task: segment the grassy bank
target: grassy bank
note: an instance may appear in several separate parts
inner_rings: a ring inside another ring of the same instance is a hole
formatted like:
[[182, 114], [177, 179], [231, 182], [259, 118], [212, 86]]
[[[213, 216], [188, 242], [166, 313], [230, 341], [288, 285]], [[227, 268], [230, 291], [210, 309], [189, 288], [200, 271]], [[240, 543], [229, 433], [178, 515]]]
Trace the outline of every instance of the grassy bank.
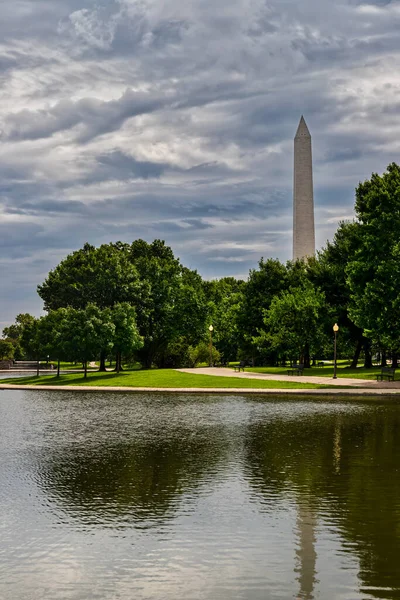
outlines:
[[146, 387], [169, 388], [232, 388], [283, 389], [287, 388], [298, 389], [317, 389], [330, 387], [322, 384], [299, 383], [288, 381], [270, 381], [254, 379], [243, 379], [232, 377], [224, 377], [196, 374], [183, 373], [172, 370], [156, 370], [126, 371], [120, 374], [112, 373], [89, 372], [85, 380], [81, 374], [76, 373], [61, 375], [59, 379], [54, 375], [46, 375], [0, 380], [0, 383], [5, 383], [9, 385], [55, 385], [88, 386], [119, 387]]

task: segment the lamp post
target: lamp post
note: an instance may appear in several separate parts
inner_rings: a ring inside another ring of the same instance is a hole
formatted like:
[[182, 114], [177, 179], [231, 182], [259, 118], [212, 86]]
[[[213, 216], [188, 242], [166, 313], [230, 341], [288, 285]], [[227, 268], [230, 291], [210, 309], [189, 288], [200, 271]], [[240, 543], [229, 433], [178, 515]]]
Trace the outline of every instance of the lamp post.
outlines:
[[210, 354], [210, 366], [211, 368], [213, 363], [212, 358], [212, 339], [213, 325], [210, 324], [209, 328], [210, 336], [209, 350]]
[[339, 327], [336, 322], [333, 327], [334, 335], [334, 370], [333, 379], [337, 379], [337, 373], [336, 375], [337, 369], [337, 333], [339, 329]]

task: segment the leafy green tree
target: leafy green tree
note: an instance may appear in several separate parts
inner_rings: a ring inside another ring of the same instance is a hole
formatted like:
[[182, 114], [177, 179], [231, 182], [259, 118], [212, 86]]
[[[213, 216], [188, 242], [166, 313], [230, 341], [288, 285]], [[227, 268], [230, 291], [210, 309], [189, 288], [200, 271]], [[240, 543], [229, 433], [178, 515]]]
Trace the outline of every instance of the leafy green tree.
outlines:
[[10, 340], [6, 339], [0, 339], [0, 360], [8, 359], [12, 359], [14, 355], [14, 349], [15, 351], [14, 345]]
[[129, 246], [118, 242], [103, 245], [97, 248], [87, 243], [79, 250], [74, 252], [61, 261], [57, 267], [51, 271], [45, 281], [38, 288], [39, 296], [43, 299], [45, 310], [55, 310], [62, 307], [71, 307], [77, 309], [83, 309], [89, 304], [95, 304], [100, 308], [111, 308], [115, 303], [128, 302], [138, 293], [138, 277], [134, 267], [129, 259]]
[[38, 322], [38, 326], [37, 335], [40, 342], [40, 348], [43, 355], [57, 360], [57, 378], [60, 374], [60, 360], [68, 360], [71, 358], [67, 353], [68, 349], [62, 333], [64, 329], [67, 325], [66, 321], [68, 316], [68, 312], [66, 308], [61, 308], [54, 311], [51, 311], [46, 315], [40, 318]]
[[346, 270], [350, 261], [354, 256], [360, 242], [360, 223], [355, 222], [341, 222], [335, 234], [332, 242], [328, 242], [325, 248], [317, 254], [316, 259], [310, 259], [307, 264], [307, 271], [309, 280], [325, 293], [326, 300], [331, 318], [327, 323], [329, 330], [325, 333], [332, 333], [332, 323], [337, 322], [342, 330], [339, 338], [341, 345], [343, 339], [348, 340], [349, 344], [353, 346], [353, 355], [351, 367], [356, 369], [362, 348], [364, 347], [365, 355], [365, 366], [370, 366], [371, 357], [369, 352], [368, 341], [364, 336], [362, 328], [358, 327], [350, 317], [349, 312], [349, 307], [351, 291], [348, 283]]
[[[242, 332], [241, 349], [249, 356], [256, 357], [258, 344], [254, 341], [259, 335], [259, 330], [264, 328], [264, 312], [269, 308], [274, 297], [288, 287], [287, 278], [287, 272], [286, 268], [280, 261], [272, 259], [264, 260], [263, 257], [260, 261], [258, 270], [254, 269], [250, 271], [248, 280], [243, 290], [243, 300], [239, 309], [237, 318], [238, 328]], [[273, 352], [270, 352], [269, 359], [274, 360]]]
[[[208, 300], [208, 316], [209, 322], [214, 326], [213, 337], [213, 344], [220, 353], [222, 360], [227, 361], [236, 359], [241, 339], [241, 333], [238, 322], [239, 315], [242, 307], [243, 297], [243, 291], [246, 284], [243, 280], [238, 280], [232, 277], [226, 277], [221, 279], [203, 282], [205, 293]], [[207, 335], [207, 331], [203, 332]]]
[[33, 323], [36, 318], [27, 313], [17, 314], [17, 316], [14, 323], [7, 327], [3, 328], [2, 337], [12, 342], [14, 346], [14, 359], [17, 360], [30, 357], [25, 356], [21, 344], [22, 334], [25, 326], [27, 326]]
[[113, 348], [116, 358], [116, 371], [119, 372], [122, 367], [122, 355], [125, 354], [129, 355], [138, 350], [143, 346], [143, 339], [140, 335], [137, 326], [135, 309], [127, 303], [115, 304], [111, 312], [111, 320], [115, 328], [113, 342]]
[[80, 310], [72, 308], [65, 309], [65, 318], [61, 321], [60, 328], [60, 334], [62, 341], [62, 346], [65, 354], [73, 358], [82, 362], [84, 366], [84, 378], [87, 378], [87, 365], [88, 361], [98, 358], [102, 350], [108, 353], [112, 351], [114, 344], [115, 326], [111, 319], [111, 313], [110, 309], [101, 309], [94, 304], [89, 304], [85, 308]]
[[[200, 363], [210, 363], [210, 344], [203, 341], [199, 343], [196, 347], [189, 347], [189, 363], [190, 367], [194, 368]], [[220, 361], [221, 357], [220, 353], [214, 345], [212, 345], [211, 351], [212, 365]]]
[[[131, 246], [120, 243], [104, 245], [97, 248], [87, 244], [80, 250], [71, 254], [58, 265], [48, 276], [44, 283], [38, 287], [39, 294], [44, 301], [46, 310], [55, 310], [61, 307], [70, 307], [83, 310], [88, 304], [96, 304], [100, 309], [113, 308], [116, 304], [128, 303], [135, 308], [139, 331], [144, 339], [143, 349], [136, 351], [144, 366], [150, 367], [156, 355], [166, 351], [169, 344], [173, 343], [180, 337], [186, 337], [188, 345], [197, 342], [205, 324], [207, 309], [201, 277], [194, 271], [184, 268], [174, 256], [172, 250], [159, 240], [155, 240], [151, 245], [141, 240], [136, 240]], [[101, 351], [101, 370], [105, 370], [106, 348]]]
[[305, 282], [303, 286], [291, 289], [283, 292], [272, 299], [269, 309], [265, 312], [264, 321], [264, 331], [261, 331], [261, 335], [256, 339], [257, 343], [267, 343], [281, 354], [297, 358], [308, 367], [310, 353], [320, 346], [323, 335], [323, 331], [321, 315], [325, 307], [325, 297], [323, 293], [313, 287], [311, 283]]
[[[351, 294], [350, 298], [349, 313], [357, 326], [364, 330], [367, 336], [381, 345], [396, 354], [400, 352], [400, 207], [400, 167], [393, 162], [383, 175], [373, 174], [370, 180], [360, 183], [356, 191], [356, 200], [355, 209], [359, 224], [359, 244], [346, 269]], [[393, 365], [397, 366], [396, 356]]]
[[[118, 242], [103, 245], [97, 248], [89, 244], [85, 244], [83, 248], [67, 256], [54, 270], [50, 272], [43, 284], [38, 286], [38, 293], [44, 301], [45, 310], [55, 310], [62, 307], [71, 307], [77, 309], [83, 309], [89, 304], [96, 304], [100, 309], [111, 308], [118, 303], [135, 301], [140, 291], [139, 286], [138, 275], [129, 258], [130, 249], [129, 245]], [[106, 352], [104, 348], [100, 355], [100, 371], [106, 371], [105, 362]]]
[[23, 327], [20, 340], [21, 345], [24, 356], [29, 360], [35, 360], [39, 363], [42, 351], [39, 335], [38, 329], [39, 323], [39, 319], [34, 318], [31, 320], [27, 321]]
[[141, 295], [131, 301], [136, 310], [138, 328], [145, 341], [142, 349], [138, 351], [138, 356], [145, 368], [150, 368], [156, 357], [168, 353], [168, 346], [175, 343], [181, 336], [187, 340], [188, 345], [197, 340], [204, 330], [207, 312], [207, 306], [201, 282], [201, 277], [195, 272], [183, 267], [174, 256], [172, 251], [163, 241], [157, 240], [150, 244], [142, 240], [137, 240], [132, 243], [130, 255], [132, 263], [138, 272], [141, 285]]

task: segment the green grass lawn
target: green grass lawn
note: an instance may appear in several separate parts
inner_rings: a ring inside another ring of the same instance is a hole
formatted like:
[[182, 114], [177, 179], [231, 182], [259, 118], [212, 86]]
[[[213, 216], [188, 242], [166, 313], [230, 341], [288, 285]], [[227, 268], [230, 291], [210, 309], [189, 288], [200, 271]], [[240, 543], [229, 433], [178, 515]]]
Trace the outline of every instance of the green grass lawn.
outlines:
[[[82, 363], [68, 362], [64, 361], [60, 361], [60, 369], [63, 370], [81, 370], [84, 368], [83, 367]], [[95, 367], [89, 367], [89, 364], [88, 366], [88, 370], [94, 370], [98, 369], [98, 365], [99, 363], [97, 362]], [[56, 371], [57, 367], [57, 362], [53, 361], [50, 361], [50, 365], [51, 363]], [[45, 365], [45, 361], [41, 361], [42, 366], [44, 363]]]
[[158, 369], [156, 370], [128, 371], [119, 374], [109, 373], [90, 372], [85, 380], [81, 373], [76, 373], [61, 375], [59, 379], [54, 375], [44, 375], [0, 380], [0, 383], [23, 385], [56, 385], [91, 386], [146, 387], [169, 388], [173, 387], [180, 388], [251, 388], [264, 389], [268, 388], [279, 389], [289, 388], [300, 389], [315, 389], [329, 387], [328, 385], [274, 381], [242, 379], [231, 377], [222, 377], [206, 375], [184, 373], [166, 369]]
[[[339, 364], [337, 370], [337, 377], [360, 379], [368, 379], [375, 380], [377, 374], [381, 372], [381, 367], [378, 366], [367, 369], [360, 367], [353, 369]], [[331, 378], [333, 377], [334, 368], [333, 365], [328, 365], [323, 367], [315, 367], [308, 369], [304, 369], [304, 375]], [[249, 367], [245, 370], [249, 372], [271, 374], [282, 374], [286, 375], [288, 367]]]
[[[73, 370], [82, 371], [84, 366], [81, 363], [75, 364], [75, 362], [70, 362], [60, 361], [60, 369], [61, 371], [65, 370], [69, 371]], [[123, 367], [130, 370], [137, 370], [141, 368], [139, 363], [135, 363], [134, 365], [128, 364], [123, 364]], [[91, 371], [95, 371], [99, 369], [99, 361], [96, 361], [95, 366], [90, 366], [88, 365], [87, 369]], [[57, 362], [53, 361], [50, 361], [50, 364], [52, 364], [55, 371], [57, 368]], [[110, 370], [110, 365], [109, 361], [106, 361], [106, 368]], [[115, 363], [112, 361], [111, 368], [115, 368]], [[45, 361], [42, 361], [42, 364], [45, 364]]]

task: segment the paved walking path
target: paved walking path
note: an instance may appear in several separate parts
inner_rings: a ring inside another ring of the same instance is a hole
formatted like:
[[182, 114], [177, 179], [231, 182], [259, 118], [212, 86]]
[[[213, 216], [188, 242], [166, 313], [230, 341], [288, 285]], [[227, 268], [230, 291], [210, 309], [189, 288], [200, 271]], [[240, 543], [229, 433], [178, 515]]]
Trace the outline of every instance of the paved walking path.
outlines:
[[348, 386], [360, 388], [383, 389], [400, 389], [400, 381], [390, 382], [377, 382], [376, 380], [347, 378], [342, 377], [335, 379], [327, 377], [322, 377], [305, 375], [297, 376], [291, 376], [284, 374], [269, 374], [249, 372], [234, 372], [232, 368], [210, 367], [200, 368], [191, 369], [189, 368], [177, 369], [178, 371], [193, 374], [197, 374], [217, 376], [234, 377], [242, 379], [258, 379], [278, 381], [287, 381], [299, 383], [306, 383], [319, 384], [333, 386]]

